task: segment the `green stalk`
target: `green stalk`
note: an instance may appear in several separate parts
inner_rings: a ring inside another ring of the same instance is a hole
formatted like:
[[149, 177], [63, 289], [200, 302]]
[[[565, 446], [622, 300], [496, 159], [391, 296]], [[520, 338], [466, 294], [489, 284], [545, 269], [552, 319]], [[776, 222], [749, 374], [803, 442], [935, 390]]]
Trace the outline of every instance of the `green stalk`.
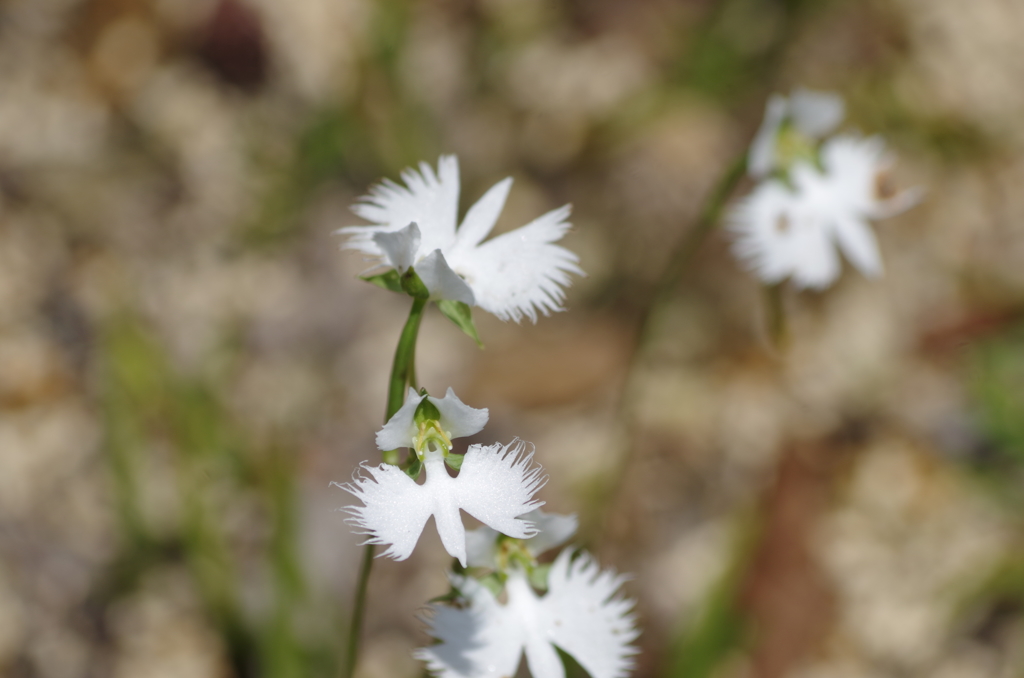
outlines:
[[409, 316], [401, 334], [394, 358], [390, 379], [385, 423], [400, 409], [404, 402], [406, 386], [416, 384], [414, 365], [415, 348], [420, 324], [428, 299], [414, 299]]
[[[747, 159], [745, 151], [728, 166], [707, 198], [696, 221], [677, 246], [662, 273], [648, 303], [640, 309], [635, 340], [626, 377], [618, 405], [618, 420], [626, 422], [629, 440], [635, 440], [634, 422], [625, 415], [627, 402], [635, 395], [635, 381], [644, 347], [649, 343], [654, 330], [654, 320], [659, 309], [670, 301], [681, 278], [686, 273], [704, 242], [718, 224], [729, 199], [745, 175], [747, 168]], [[590, 524], [584, 528], [588, 531], [597, 530], [606, 521], [627, 477], [627, 470], [635, 453], [634, 447], [630, 446], [621, 457], [618, 470], [601, 493], [602, 501], [591, 512]]]
[[[415, 375], [415, 349], [420, 325], [428, 300], [416, 298], [413, 303], [409, 316], [403, 329], [395, 352], [389, 386], [385, 423], [400, 409], [404, 402], [406, 387], [417, 383]], [[340, 676], [344, 678], [352, 678], [356, 668], [359, 645], [365, 610], [368, 583], [374, 559], [375, 547], [368, 543], [365, 547], [358, 577], [352, 616], [347, 641], [346, 652]], [[383, 452], [385, 463], [398, 464], [397, 450]]]

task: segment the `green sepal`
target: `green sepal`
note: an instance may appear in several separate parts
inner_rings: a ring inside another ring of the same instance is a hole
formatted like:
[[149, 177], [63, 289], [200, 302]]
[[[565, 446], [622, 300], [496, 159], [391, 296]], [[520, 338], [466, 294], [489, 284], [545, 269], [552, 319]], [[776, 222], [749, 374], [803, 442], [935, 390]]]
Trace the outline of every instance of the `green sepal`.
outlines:
[[413, 480], [417, 480], [423, 468], [422, 463], [416, 454], [410, 454], [403, 471]]
[[500, 596], [505, 587], [505, 578], [501, 573], [493, 572], [478, 580], [484, 586], [496, 597]]
[[447, 465], [451, 468], [456, 471], [460, 470], [464, 460], [464, 455], [460, 454], [447, 454], [444, 458]]
[[400, 284], [403, 291], [414, 298], [426, 300], [430, 298], [430, 292], [411, 266], [405, 273], [400, 276]]
[[440, 300], [436, 302], [440, 311], [466, 334], [475, 341], [480, 348], [485, 348], [479, 336], [471, 315], [471, 308], [463, 302], [450, 300]]
[[369, 282], [383, 289], [404, 294], [405, 292], [402, 286], [401, 277], [395, 269], [391, 269], [381, 274], [366, 276], [360, 276], [362, 280]]
[[449, 603], [449, 604], [458, 602], [462, 597], [461, 592], [453, 587], [449, 592], [435, 597], [427, 601], [428, 604], [433, 603]]
[[548, 587], [548, 577], [551, 566], [550, 564], [543, 564], [530, 569], [528, 577], [530, 584], [535, 588], [542, 591], [546, 591]]

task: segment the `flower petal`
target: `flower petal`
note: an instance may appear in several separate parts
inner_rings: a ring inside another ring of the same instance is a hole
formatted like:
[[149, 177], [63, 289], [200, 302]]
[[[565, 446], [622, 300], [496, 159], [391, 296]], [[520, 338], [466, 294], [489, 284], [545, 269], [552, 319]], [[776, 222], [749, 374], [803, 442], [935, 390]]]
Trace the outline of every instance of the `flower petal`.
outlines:
[[589, 554], [582, 554], [573, 561], [568, 548], [557, 557], [549, 574], [549, 591], [540, 601], [543, 614], [538, 624], [547, 629], [550, 641], [568, 653], [594, 678], [624, 678], [633, 666], [632, 657], [638, 650], [630, 644], [639, 635], [632, 612], [634, 601], [616, 595], [626, 578], [609, 569], [601, 570]]
[[538, 310], [545, 315], [560, 310], [565, 293], [563, 288], [570, 284], [569, 274], [582, 275], [577, 256], [570, 251], [553, 243], [562, 238], [571, 225], [566, 220], [571, 210], [568, 205], [543, 215], [527, 225], [489, 240], [474, 249], [461, 249], [452, 253], [451, 266], [466, 279], [473, 292], [477, 305], [504, 320], [520, 321], [524, 316], [535, 322]]
[[524, 454], [524, 442], [516, 440], [508, 445], [495, 444], [488, 447], [473, 444], [467, 452], [454, 487], [457, 504], [468, 513], [493, 529], [515, 538], [526, 538], [534, 536], [537, 532], [533, 524], [517, 517], [543, 505], [542, 501], [532, 500], [533, 495], [547, 481], [540, 466], [532, 463], [533, 452]]
[[418, 262], [415, 267], [416, 272], [431, 294], [431, 298], [460, 301], [470, 305], [474, 305], [474, 294], [469, 285], [451, 269], [440, 249], [436, 249]]
[[481, 431], [487, 423], [489, 416], [489, 411], [485, 408], [481, 409], [473, 408], [464, 404], [456, 395], [451, 387], [449, 387], [444, 398], [427, 397], [436, 406], [441, 416], [440, 422], [443, 429], [450, 434], [451, 438], [471, 436]]
[[456, 243], [453, 251], [463, 248], [472, 248], [478, 245], [492, 230], [503, 208], [513, 181], [510, 177], [499, 182], [492, 187], [470, 208], [456, 234]]
[[876, 238], [868, 223], [862, 218], [853, 215], [848, 215], [835, 219], [833, 223], [833, 230], [837, 243], [849, 261], [866, 277], [879, 277], [883, 272], [883, 266]]
[[769, 99], [767, 104], [763, 122], [755, 136], [748, 153], [748, 174], [755, 178], [760, 178], [770, 173], [775, 168], [775, 149], [778, 133], [788, 111], [788, 100], [782, 95], [774, 94]]
[[492, 568], [496, 567], [497, 540], [500, 533], [489, 527], [485, 525], [466, 532], [466, 546], [467, 566], [472, 567], [481, 567]]
[[428, 252], [449, 247], [454, 242], [457, 219], [459, 188], [458, 162], [455, 156], [443, 156], [439, 159], [437, 173], [426, 163], [421, 163], [418, 170], [410, 168], [403, 171], [401, 176], [406, 186], [387, 179], [376, 185], [352, 209], [357, 215], [372, 222], [373, 226], [355, 226], [343, 228], [338, 232], [351, 236], [344, 246], [375, 256], [383, 256], [383, 252], [373, 240], [373, 235], [379, 232], [393, 232], [404, 228], [411, 222], [417, 222], [422, 236], [420, 252]]
[[347, 506], [342, 509], [352, 516], [346, 520], [360, 534], [368, 535], [368, 539], [363, 543], [389, 546], [381, 555], [397, 560], [405, 560], [410, 556], [427, 521], [433, 511], [432, 498], [397, 466], [384, 464], [374, 467], [364, 464], [359, 467], [368, 472], [369, 477], [354, 474], [352, 483], [334, 484], [349, 492], [363, 502], [364, 506]]
[[405, 403], [376, 434], [376, 442], [378, 449], [385, 451], [405, 447], [411, 447], [417, 431], [414, 421], [415, 411], [424, 397], [420, 395], [413, 389], [409, 388]]
[[373, 243], [379, 247], [388, 263], [401, 273], [403, 273], [414, 264], [421, 237], [417, 223], [413, 222], [403, 229], [392, 232], [377, 232], [372, 237]]
[[813, 138], [819, 139], [830, 133], [838, 127], [845, 115], [845, 105], [842, 97], [835, 93], [812, 90], [804, 88], [797, 88], [790, 94], [790, 115], [796, 128], [802, 133]]
[[441, 642], [434, 645], [416, 650], [413, 656], [425, 662], [430, 672], [443, 678], [502, 678], [514, 675], [519, 662], [523, 644], [521, 627], [495, 599], [492, 593], [472, 578], [453, 578], [453, 583], [471, 603], [465, 609], [436, 604], [430, 606], [430, 614], [422, 619], [428, 626], [428, 633]]
[[544, 512], [538, 509], [522, 516], [527, 520], [531, 520], [539, 530], [538, 534], [526, 542], [527, 546], [536, 557], [543, 553], [564, 543], [574, 535], [578, 528], [578, 519], [575, 514], [565, 515]]

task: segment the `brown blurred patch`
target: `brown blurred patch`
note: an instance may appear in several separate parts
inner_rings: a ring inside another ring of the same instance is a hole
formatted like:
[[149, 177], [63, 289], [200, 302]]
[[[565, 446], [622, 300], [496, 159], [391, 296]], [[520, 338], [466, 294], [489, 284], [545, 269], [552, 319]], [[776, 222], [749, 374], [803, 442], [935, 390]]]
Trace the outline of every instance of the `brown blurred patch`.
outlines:
[[596, 393], [605, 392], [620, 382], [630, 359], [632, 348], [632, 326], [614, 318], [591, 317], [585, 321], [580, 320], [564, 322], [559, 318], [544, 319], [535, 326], [526, 322], [515, 330], [504, 333], [480, 355], [471, 383], [471, 390], [482, 402], [497, 398], [524, 408], [538, 408], [569, 404], [589, 399]]
[[837, 606], [836, 594], [812, 548], [812, 537], [818, 521], [828, 509], [834, 484], [841, 471], [843, 440], [791, 446], [783, 453], [775, 482], [764, 498], [761, 542], [754, 552], [739, 600], [755, 630], [750, 658], [751, 678], [780, 678], [813, 655], [826, 639], [835, 621]]
[[161, 29], [151, 2], [147, 0], [92, 0], [81, 7], [76, 21], [69, 26], [68, 40], [83, 56], [83, 61], [94, 84], [109, 96], [116, 99], [121, 95], [140, 86], [149, 76], [165, 52], [166, 38]]
[[197, 53], [202, 62], [224, 82], [246, 91], [254, 91], [265, 83], [268, 69], [267, 46], [261, 19], [253, 9], [238, 0], [221, 0], [202, 33]]

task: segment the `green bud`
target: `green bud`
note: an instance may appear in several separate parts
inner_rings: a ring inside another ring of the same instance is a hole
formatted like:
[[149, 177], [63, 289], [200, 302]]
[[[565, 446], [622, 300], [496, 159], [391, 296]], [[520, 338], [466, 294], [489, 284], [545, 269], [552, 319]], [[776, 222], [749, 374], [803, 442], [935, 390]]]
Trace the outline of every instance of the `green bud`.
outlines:
[[441, 416], [437, 408], [428, 398], [424, 398], [420, 403], [415, 412], [414, 417], [414, 423], [418, 426], [434, 421], [439, 421]]
[[414, 268], [410, 267], [400, 278], [401, 288], [409, 295], [417, 299], [429, 299], [430, 293], [426, 286], [415, 272]]
[[539, 565], [529, 570], [528, 578], [531, 585], [535, 588], [542, 591], [546, 591], [548, 587], [548, 576], [551, 568], [551, 564], [546, 564], [542, 565]]

